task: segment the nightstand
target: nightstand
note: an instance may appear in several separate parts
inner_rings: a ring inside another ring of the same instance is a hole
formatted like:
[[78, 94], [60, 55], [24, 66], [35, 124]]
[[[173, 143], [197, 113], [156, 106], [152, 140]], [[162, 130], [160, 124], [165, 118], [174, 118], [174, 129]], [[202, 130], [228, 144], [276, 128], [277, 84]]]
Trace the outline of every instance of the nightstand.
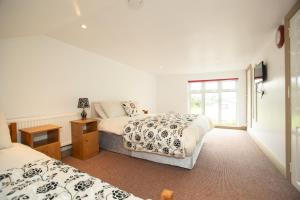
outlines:
[[71, 121], [72, 141], [72, 156], [83, 160], [90, 158], [98, 154], [99, 152], [99, 133], [97, 127], [97, 120], [93, 119], [87, 119], [85, 120], [79, 120]]
[[[60, 145], [59, 132], [60, 126], [52, 125], [53, 124], [49, 124], [45, 125], [28, 128], [20, 129], [21, 135], [21, 139], [22, 143], [27, 145], [34, 149], [47, 155], [55, 159], [60, 160], [61, 158]], [[36, 139], [39, 138], [38, 140]]]

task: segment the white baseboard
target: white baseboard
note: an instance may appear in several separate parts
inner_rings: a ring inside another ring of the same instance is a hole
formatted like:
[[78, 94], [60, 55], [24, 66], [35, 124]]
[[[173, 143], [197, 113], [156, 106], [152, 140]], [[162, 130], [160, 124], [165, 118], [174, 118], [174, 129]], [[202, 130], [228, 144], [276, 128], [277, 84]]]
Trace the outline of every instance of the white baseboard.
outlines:
[[285, 165], [283, 165], [269, 149], [269, 148], [265, 146], [265, 144], [260, 141], [255, 135], [251, 133], [251, 130], [249, 130], [247, 131], [249, 135], [258, 146], [269, 159], [275, 166], [280, 172], [281, 173], [286, 177], [286, 170]]

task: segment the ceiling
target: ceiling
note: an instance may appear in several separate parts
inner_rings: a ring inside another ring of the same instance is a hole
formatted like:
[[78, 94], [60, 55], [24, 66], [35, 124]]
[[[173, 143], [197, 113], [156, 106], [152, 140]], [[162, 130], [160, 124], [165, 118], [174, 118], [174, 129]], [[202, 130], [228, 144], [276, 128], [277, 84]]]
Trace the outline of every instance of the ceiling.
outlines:
[[[142, 8], [134, 9], [129, 7], [126, 0], [10, 0], [0, 0], [0, 38], [4, 38], [44, 34], [56, 39], [101, 55], [146, 71], [156, 73], [195, 73], [241, 69], [246, 67], [267, 38], [276, 30], [277, 26], [283, 22], [283, 17], [297, 0], [144, 0]], [[82, 24], [86, 25], [88, 29], [81, 29]]]

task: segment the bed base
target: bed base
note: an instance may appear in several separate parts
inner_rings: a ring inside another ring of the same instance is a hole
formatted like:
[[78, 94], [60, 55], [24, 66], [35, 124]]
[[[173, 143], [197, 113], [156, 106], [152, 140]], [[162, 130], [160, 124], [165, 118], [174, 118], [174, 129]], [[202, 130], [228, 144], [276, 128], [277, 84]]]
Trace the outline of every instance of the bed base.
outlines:
[[100, 131], [101, 136], [100, 143], [101, 148], [109, 151], [122, 154], [133, 157], [151, 161], [164, 164], [181, 167], [181, 168], [192, 169], [194, 166], [196, 162], [204, 142], [204, 138], [202, 138], [201, 142], [199, 142], [191, 156], [183, 158], [177, 158], [171, 157], [155, 154], [144, 152], [142, 152], [130, 151], [124, 148], [123, 143], [123, 137], [112, 133], [104, 132]]

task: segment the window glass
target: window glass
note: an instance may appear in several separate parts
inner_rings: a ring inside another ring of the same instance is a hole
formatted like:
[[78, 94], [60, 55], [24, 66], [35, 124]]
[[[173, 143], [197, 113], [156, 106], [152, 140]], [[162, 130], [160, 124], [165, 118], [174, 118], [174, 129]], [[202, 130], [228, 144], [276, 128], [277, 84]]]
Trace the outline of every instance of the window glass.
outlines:
[[190, 90], [193, 91], [200, 91], [202, 88], [202, 83], [200, 82], [193, 82], [195, 83], [190, 83]]
[[225, 80], [227, 81], [222, 81], [222, 89], [228, 89], [232, 90], [236, 89], [236, 81], [234, 80]]
[[223, 124], [230, 125], [234, 125], [236, 122], [236, 115], [237, 101], [236, 92], [222, 92], [221, 105], [221, 123]]
[[217, 93], [206, 93], [205, 96], [205, 115], [209, 117], [214, 123], [218, 123], [219, 119], [219, 94]]
[[191, 100], [190, 104], [191, 108], [191, 114], [202, 114], [202, 94], [191, 94]]
[[218, 82], [216, 81], [207, 81], [209, 82], [205, 82], [205, 89], [208, 90], [217, 90], [218, 88]]

